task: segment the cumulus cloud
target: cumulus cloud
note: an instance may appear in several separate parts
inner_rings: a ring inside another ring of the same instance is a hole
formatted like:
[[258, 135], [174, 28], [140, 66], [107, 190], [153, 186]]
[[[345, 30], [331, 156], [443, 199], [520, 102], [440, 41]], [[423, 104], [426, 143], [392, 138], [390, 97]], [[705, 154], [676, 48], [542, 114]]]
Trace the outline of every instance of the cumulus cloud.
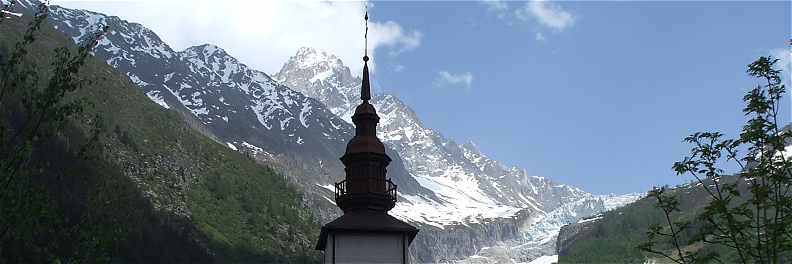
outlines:
[[472, 87], [472, 83], [474, 79], [473, 74], [469, 72], [457, 73], [451, 73], [447, 71], [439, 71], [434, 83], [437, 86], [461, 86], [467, 92], [471, 91]]
[[[85, 1], [55, 0], [54, 4], [72, 8], [81, 8], [118, 16], [126, 20], [140, 23], [152, 29], [175, 50], [181, 50], [191, 46], [207, 43], [218, 45], [248, 65], [266, 72], [276, 72], [290, 56], [294, 55], [299, 47], [312, 47], [336, 54], [355, 72], [360, 72], [364, 45], [364, 2], [333, 2], [309, 0], [286, 1], [210, 0], [169, 0], [111, 1], [101, 0]], [[420, 31], [405, 29], [396, 22], [376, 20], [376, 8], [370, 6], [369, 37], [369, 51], [373, 64], [380, 50], [394, 56], [421, 46], [423, 35]]]
[[398, 64], [394, 66], [393, 71], [398, 73], [399, 72], [400, 72], [404, 71], [406, 67], [404, 65]]
[[504, 19], [505, 19], [508, 13], [509, 7], [507, 3], [505, 1], [501, 0], [482, 0], [479, 2], [483, 4], [487, 7], [488, 11], [495, 13], [499, 18]]
[[400, 25], [392, 21], [388, 21], [383, 23], [374, 23], [370, 24], [370, 29], [371, 35], [370, 44], [373, 47], [384, 46], [388, 46], [392, 47], [390, 54], [395, 56], [402, 52], [414, 49], [420, 46], [423, 35], [420, 31], [405, 32]]
[[537, 41], [541, 41], [543, 42], [547, 40], [543, 33], [541, 32], [536, 32], [535, 34], [535, 38]]
[[523, 7], [516, 10], [515, 14], [518, 19], [525, 20], [534, 19], [544, 26], [561, 31], [573, 25], [575, 21], [575, 16], [571, 13], [565, 10], [558, 4], [542, 0], [537, 1], [531, 1], [526, 3]]
[[792, 49], [786, 48], [777, 48], [779, 49], [774, 49], [770, 52], [772, 56], [779, 60], [776, 64], [778, 68], [782, 70], [782, 77], [785, 83], [789, 85], [792, 81], [790, 78], [792, 78], [792, 73], [789, 71], [792, 70]]

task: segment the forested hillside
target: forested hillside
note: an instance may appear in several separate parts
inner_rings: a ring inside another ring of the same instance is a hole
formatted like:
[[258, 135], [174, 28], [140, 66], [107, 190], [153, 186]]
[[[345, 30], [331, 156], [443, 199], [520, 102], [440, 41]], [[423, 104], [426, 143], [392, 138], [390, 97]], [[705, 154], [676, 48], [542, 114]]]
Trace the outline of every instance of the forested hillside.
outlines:
[[[651, 259], [660, 263], [674, 263], [655, 255], [640, 251], [639, 246], [647, 241], [647, 232], [651, 225], [666, 225], [666, 217], [662, 210], [657, 208], [657, 202], [654, 197], [645, 197], [635, 202], [614, 210], [566, 226], [561, 229], [557, 243], [557, 249], [560, 263], [643, 263], [646, 259]], [[719, 246], [694, 243], [692, 237], [699, 225], [696, 218], [708, 204], [710, 200], [709, 196], [697, 182], [672, 188], [663, 195], [675, 197], [679, 202], [679, 212], [670, 215], [673, 222], [691, 222], [693, 226], [681, 235], [685, 250], [705, 252], [718, 251], [724, 254], [726, 259], [735, 259]], [[670, 253], [675, 249], [669, 241], [656, 246]], [[723, 182], [733, 182], [739, 178], [733, 177], [723, 178]]]
[[[74, 75], [90, 83], [72, 92], [67, 92], [62, 101], [82, 100], [83, 111], [76, 111], [57, 126], [47, 127], [47, 133], [38, 133], [25, 142], [10, 136], [38, 120], [30, 113], [46, 113], [46, 109], [37, 109], [30, 103], [36, 92], [11, 87], [2, 98], [2, 128], [9, 145], [24, 145], [31, 150], [21, 170], [14, 173], [2, 172], [4, 185], [0, 206], [0, 262], [10, 263], [73, 262], [84, 263], [107, 262], [238, 262], [242, 261], [275, 262], [312, 262], [318, 260], [311, 247], [319, 226], [302, 204], [302, 197], [281, 175], [200, 134], [186, 124], [177, 112], [160, 107], [150, 100], [125, 77], [103, 62], [91, 57]], [[57, 47], [68, 47], [68, 54], [77, 54], [75, 45], [45, 22], [32, 36], [36, 39], [24, 48], [28, 51], [17, 68], [28, 72], [17, 71], [9, 76], [28, 76], [26, 81], [42, 91], [56, 78], [52, 73], [64, 51], [57, 51]], [[16, 51], [32, 17], [27, 15], [21, 18], [7, 19], [0, 23], [0, 54], [3, 70], [10, 69], [9, 57]], [[12, 155], [6, 145], [4, 157]]]

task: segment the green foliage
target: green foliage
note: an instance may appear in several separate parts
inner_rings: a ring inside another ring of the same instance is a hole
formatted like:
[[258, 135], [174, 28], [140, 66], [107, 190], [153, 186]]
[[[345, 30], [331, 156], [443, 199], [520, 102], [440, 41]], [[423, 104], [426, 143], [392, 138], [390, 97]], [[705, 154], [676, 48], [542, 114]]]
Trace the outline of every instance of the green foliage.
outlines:
[[199, 225], [214, 241], [214, 245], [227, 261], [240, 262], [254, 261], [263, 257], [269, 262], [289, 262], [289, 259], [277, 255], [272, 252], [285, 252], [298, 258], [312, 259], [311, 249], [306, 247], [313, 245], [314, 234], [318, 234], [318, 224], [311, 217], [309, 213], [300, 207], [301, 198], [296, 192], [283, 190], [287, 183], [285, 179], [270, 170], [263, 170], [252, 162], [231, 162], [244, 157], [240, 155], [219, 156], [218, 162], [219, 166], [210, 168], [206, 173], [207, 177], [190, 193], [193, 216], [200, 221]]
[[[646, 235], [643, 231], [647, 226], [661, 223], [662, 215], [654, 208], [655, 203], [652, 199], [643, 198], [630, 205], [604, 213], [601, 220], [592, 222], [576, 234], [573, 242], [565, 248], [559, 257], [560, 263], [641, 263], [646, 257], [635, 246], [646, 239]], [[688, 204], [683, 202], [683, 206], [691, 206]]]
[[[723, 135], [718, 132], [698, 132], [684, 139], [693, 146], [690, 155], [672, 166], [677, 175], [691, 175], [699, 184], [700, 188], [708, 194], [710, 201], [695, 219], [701, 226], [692, 230], [688, 222], [671, 222], [671, 214], [679, 210], [676, 203], [663, 203], [662, 191], [654, 195], [668, 220], [665, 224], [671, 233], [663, 233], [660, 226], [653, 226], [648, 230], [649, 240], [640, 247], [644, 251], [660, 255], [676, 263], [723, 262], [756, 263], [785, 263], [792, 259], [792, 175], [790, 159], [784, 151], [786, 144], [791, 141], [792, 131], [784, 130], [779, 123], [779, 108], [786, 89], [780, 79], [780, 71], [773, 67], [778, 60], [769, 57], [762, 57], [748, 65], [748, 75], [759, 78], [762, 83], [749, 91], [744, 97], [745, 107], [743, 111], [748, 118], [738, 139], [722, 139]], [[677, 232], [692, 231], [693, 235], [686, 244], [699, 243], [721, 246], [726, 251], [682, 251]], [[724, 181], [723, 163], [729, 162], [737, 165], [742, 169], [736, 181]], [[655, 248], [655, 239], [659, 236], [667, 236], [676, 247], [676, 254], [667, 254], [663, 250]], [[722, 252], [737, 258], [728, 259]], [[743, 148], [746, 154], [738, 153]]]
[[[79, 48], [75, 55], [69, 48], [61, 47], [55, 49], [52, 63], [44, 70], [29, 61], [30, 49], [35, 42], [48, 14], [47, 6], [41, 3], [37, 12], [30, 21], [25, 32], [10, 52], [3, 52], [0, 58], [0, 135], [0, 246], [0, 257], [18, 262], [46, 262], [57, 259], [75, 261], [95, 260], [100, 261], [107, 258], [102, 252], [112, 238], [113, 232], [93, 232], [103, 227], [86, 228], [76, 231], [68, 228], [74, 226], [88, 226], [89, 222], [82, 218], [75, 225], [58, 206], [53, 206], [53, 196], [47, 189], [39, 184], [45, 169], [35, 158], [41, 154], [38, 148], [63, 131], [68, 119], [82, 114], [88, 104], [79, 97], [70, 96], [89, 82], [79, 79], [79, 72], [89, 56], [89, 52], [101, 34], [97, 34], [92, 40]], [[65, 237], [77, 238], [68, 246], [58, 240]], [[66, 156], [74, 153], [67, 151], [59, 154]], [[57, 257], [58, 251], [69, 252]], [[13, 3], [5, 8], [10, 9]]]
[[[647, 241], [637, 246], [640, 250], [660, 255], [676, 263], [687, 263], [692, 257], [689, 253], [682, 250], [681, 233], [689, 228], [690, 223], [681, 221], [675, 222], [671, 219], [671, 214], [679, 211], [679, 202], [676, 197], [662, 195], [667, 191], [667, 187], [662, 187], [653, 189], [648, 193], [647, 197], [655, 199], [656, 203], [655, 207], [663, 211], [665, 218], [665, 223], [668, 227], [669, 231], [665, 232], [662, 224], [650, 224], [647, 233]], [[673, 245], [675, 251], [674, 254], [668, 254], [663, 251], [656, 249], [658, 241], [667, 240]]]
[[[9, 183], [0, 193], [0, 263], [87, 263], [126, 262], [201, 263], [210, 262], [233, 263], [316, 263], [319, 259], [312, 247], [319, 226], [302, 204], [302, 197], [282, 176], [203, 136], [188, 126], [177, 112], [164, 110], [152, 102], [127, 79], [102, 62], [89, 56], [89, 49], [73, 48], [67, 39], [49, 27], [44, 16], [34, 16], [29, 27], [14, 19], [0, 22], [0, 62], [2, 66], [0, 118], [2, 144], [3, 180]], [[30, 140], [9, 140], [17, 132]]]
[[[661, 263], [675, 263], [666, 259], [657, 259], [657, 255], [651, 254], [643, 251], [639, 248], [646, 245], [649, 238], [647, 231], [653, 226], [661, 226], [660, 232], [668, 234], [672, 232], [667, 226], [667, 219], [664, 214], [663, 210], [658, 210], [658, 202], [655, 197], [647, 196], [629, 205], [605, 213], [600, 220], [586, 223], [581, 229], [568, 243], [562, 247], [559, 256], [560, 263], [643, 263], [648, 257]], [[708, 194], [693, 185], [688, 185], [675, 188], [665, 188], [661, 195], [665, 198], [672, 197], [677, 203], [677, 209], [671, 216], [671, 221], [678, 223], [690, 223], [689, 228], [677, 232], [684, 252], [691, 250], [697, 250], [703, 252], [722, 252], [723, 248], [693, 243], [689, 243], [694, 235], [696, 229], [700, 227], [695, 220], [698, 213], [702, 211], [708, 200]], [[665, 236], [657, 236], [653, 243], [654, 249], [667, 254], [676, 252], [675, 245]], [[730, 177], [725, 179], [733, 181], [735, 177]]]

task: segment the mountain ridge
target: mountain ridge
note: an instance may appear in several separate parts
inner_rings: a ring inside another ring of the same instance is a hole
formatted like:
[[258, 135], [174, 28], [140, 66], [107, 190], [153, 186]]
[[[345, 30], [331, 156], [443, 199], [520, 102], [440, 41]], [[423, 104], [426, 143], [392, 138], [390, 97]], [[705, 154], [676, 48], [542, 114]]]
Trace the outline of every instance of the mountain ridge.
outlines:
[[[209, 44], [197, 45], [178, 52], [173, 50], [151, 31], [137, 24], [97, 13], [51, 6], [53, 24], [76, 43], [91, 29], [111, 24], [111, 32], [99, 44], [96, 55], [134, 82], [151, 100], [166, 109], [178, 112], [195, 128], [227, 148], [249, 154], [259, 162], [274, 166], [304, 189], [304, 205], [312, 209], [319, 219], [326, 221], [340, 214], [333, 201], [332, 183], [343, 178], [343, 168], [337, 160], [351, 134], [350, 116], [358, 99], [359, 81], [337, 57], [307, 48], [299, 50], [293, 58], [305, 61], [287, 61], [281, 71], [272, 76], [248, 67], [216, 45]], [[399, 202], [392, 214], [424, 227], [416, 242], [422, 246], [413, 252], [418, 261], [437, 261], [442, 258], [463, 259], [504, 237], [519, 243], [530, 240], [545, 241], [539, 245], [545, 249], [550, 242], [523, 232], [558, 208], [585, 199], [596, 201], [603, 199], [568, 185], [558, 184], [547, 178], [528, 175], [524, 169], [505, 166], [483, 154], [470, 144], [460, 145], [425, 126], [415, 112], [393, 95], [376, 93], [372, 101], [379, 111], [381, 119], [379, 134], [388, 147], [387, 154], [394, 160], [388, 168], [389, 174], [399, 185]], [[430, 241], [443, 239], [455, 244], [473, 238], [463, 249], [438, 246]], [[490, 234], [497, 229], [509, 234], [483, 238], [476, 234]], [[574, 221], [581, 216], [576, 213], [560, 221], [567, 222]], [[604, 203], [595, 203], [599, 211], [606, 210]]]
[[[426, 127], [414, 111], [394, 95], [375, 91], [371, 102], [378, 110], [380, 121], [378, 133], [383, 142], [403, 155], [407, 168], [420, 184], [436, 192], [441, 200], [430, 200], [405, 194], [391, 213], [401, 218], [443, 229], [448, 226], [484, 223], [495, 218], [520, 219], [522, 237], [516, 234], [511, 240], [520, 247], [533, 246], [512, 256], [514, 258], [539, 257], [525, 251], [537, 251], [551, 254], [554, 248], [554, 237], [562, 226], [586, 216], [621, 206], [639, 198], [640, 194], [629, 194], [621, 196], [588, 194], [577, 188], [554, 182], [545, 177], [529, 176], [525, 170], [515, 166], [507, 166], [486, 156], [471, 141], [460, 145], [444, 137], [441, 133]], [[350, 122], [352, 106], [358, 99], [354, 96], [360, 87], [359, 81], [343, 76], [337, 77], [326, 72], [346, 73], [344, 64], [326, 52], [303, 47], [284, 66], [273, 78], [319, 100], [345, 121]], [[590, 204], [590, 207], [572, 206], [576, 204]], [[525, 214], [535, 216], [522, 219]], [[467, 189], [460, 186], [476, 186]], [[530, 226], [538, 222], [540, 227]], [[322, 62], [321, 57], [331, 61]], [[337, 80], [350, 80], [343, 83]], [[330, 71], [328, 65], [334, 65]], [[343, 101], [344, 97], [351, 101]]]
[[[36, 142], [30, 161], [33, 171], [29, 175], [35, 186], [31, 195], [43, 195], [44, 210], [26, 211], [21, 225], [15, 225], [4, 239], [0, 256], [9, 263], [84, 262], [204, 263], [209, 262], [318, 262], [318, 254], [312, 250], [313, 238], [318, 232], [312, 214], [302, 206], [302, 193], [274, 171], [256, 164], [246, 157], [215, 143], [185, 123], [182, 116], [150, 101], [137, 84], [96, 57], [90, 57], [79, 70], [78, 76], [92, 81], [67, 96], [87, 101], [85, 112], [69, 117], [57, 134]], [[73, 39], [68, 38], [45, 23], [36, 34], [24, 61], [37, 68], [32, 74], [48, 77], [58, 46], [74, 51]], [[14, 46], [26, 28], [25, 18], [1, 23], [0, 47]], [[93, 146], [81, 149], [96, 128], [100, 127]], [[4, 104], [2, 122], [9, 125], [7, 113], [15, 110]], [[4, 102], [20, 102], [26, 95], [12, 95]], [[4, 211], [3, 218], [5, 225], [9, 215]]]

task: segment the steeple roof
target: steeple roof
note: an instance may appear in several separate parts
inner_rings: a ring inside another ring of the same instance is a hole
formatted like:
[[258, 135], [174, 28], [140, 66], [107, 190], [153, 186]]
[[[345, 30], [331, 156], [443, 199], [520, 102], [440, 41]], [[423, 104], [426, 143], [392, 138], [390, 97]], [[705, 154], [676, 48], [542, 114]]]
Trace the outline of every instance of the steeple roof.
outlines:
[[367, 62], [369, 58], [368, 59], [368, 55], [363, 57], [364, 63], [362, 80], [361, 91], [361, 95], [360, 99], [364, 101], [367, 101], [371, 99], [370, 83], [369, 78], [369, 72]]
[[[369, 58], [366, 51], [363, 59], [364, 63], [361, 87], [360, 99], [363, 101], [358, 105], [352, 118], [356, 128], [356, 133], [352, 140], [347, 144], [346, 154], [355, 153], [368, 153], [385, 154], [384, 144], [376, 137], [376, 127], [379, 120], [375, 107], [369, 103], [371, 96], [371, 91], [368, 64]], [[368, 16], [366, 11], [365, 19], [366, 21], [366, 28], [365, 39], [367, 48], [367, 34], [368, 28], [367, 24]]]
[[330, 232], [358, 232], [381, 233], [397, 233], [406, 234], [410, 244], [417, 234], [419, 230], [413, 226], [402, 221], [390, 215], [379, 212], [356, 211], [354, 212], [346, 213], [342, 216], [327, 224], [322, 227], [320, 233], [320, 237], [315, 248], [318, 250], [325, 250], [326, 241]]

